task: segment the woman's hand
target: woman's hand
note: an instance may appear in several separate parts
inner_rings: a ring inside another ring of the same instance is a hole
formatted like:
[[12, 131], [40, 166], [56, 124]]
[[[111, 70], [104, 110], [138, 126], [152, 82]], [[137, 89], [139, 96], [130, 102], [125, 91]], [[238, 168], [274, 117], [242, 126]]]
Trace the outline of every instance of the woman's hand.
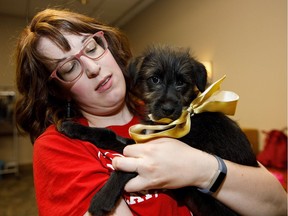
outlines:
[[[143, 144], [138, 144], [127, 146], [124, 150], [125, 157], [115, 157], [112, 162], [114, 167], [123, 171], [132, 172], [136, 171], [139, 175], [128, 182], [125, 187], [126, 191], [131, 192], [149, 189], [159, 189], [164, 188], [169, 189], [180, 188], [186, 186], [195, 186], [201, 188], [206, 188], [209, 184], [218, 167], [218, 164], [214, 156], [194, 148], [174, 139], [166, 138], [159, 138]], [[287, 194], [275, 177], [266, 170], [263, 166], [257, 167], [252, 167], [241, 165], [225, 160], [227, 168], [227, 175], [219, 190], [213, 194], [214, 197], [241, 215], [249, 215], [254, 216], [261, 215], [285, 215], [287, 212]]]
[[218, 167], [218, 163], [214, 157], [204, 152], [189, 146], [177, 140], [169, 138], [160, 138], [148, 142], [144, 144], [139, 144], [127, 146], [124, 151], [125, 158], [117, 157], [113, 159], [113, 168], [129, 172], [138, 172], [138, 176], [128, 182], [125, 187], [125, 191], [132, 192], [149, 189], [158, 189], [163, 188], [170, 189], [193, 185], [204, 188], [209, 185], [210, 181]]

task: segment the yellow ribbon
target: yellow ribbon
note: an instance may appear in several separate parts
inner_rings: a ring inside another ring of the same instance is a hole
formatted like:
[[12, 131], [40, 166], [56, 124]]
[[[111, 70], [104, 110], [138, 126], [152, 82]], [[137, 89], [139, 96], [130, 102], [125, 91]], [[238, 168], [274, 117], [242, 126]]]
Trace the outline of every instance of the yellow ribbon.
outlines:
[[[165, 123], [165, 125], [147, 125], [139, 124], [129, 127], [129, 133], [132, 139], [136, 140], [136, 143], [145, 142], [151, 139], [159, 137], [181, 138], [182, 137], [189, 133], [191, 124], [190, 117], [191, 115], [200, 113], [205, 112], [221, 112], [227, 115], [234, 115], [239, 97], [236, 93], [229, 91], [220, 91], [220, 85], [227, 76], [223, 76], [223, 77], [211, 85], [202, 93], [195, 98], [187, 109], [183, 110], [181, 115], [178, 119], [174, 121], [166, 118], [154, 121], [160, 123]], [[142, 134], [144, 130], [150, 132], [152, 133]]]

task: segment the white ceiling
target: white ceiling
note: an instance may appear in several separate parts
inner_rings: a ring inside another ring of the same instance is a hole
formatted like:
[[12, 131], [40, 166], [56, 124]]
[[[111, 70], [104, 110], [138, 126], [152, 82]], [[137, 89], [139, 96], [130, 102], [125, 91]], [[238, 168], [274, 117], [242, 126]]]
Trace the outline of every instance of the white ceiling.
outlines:
[[138, 13], [144, 9], [151, 4], [154, 0], [0, 0], [0, 15], [6, 15], [20, 17], [29, 20], [39, 11], [48, 7], [54, 7], [67, 8], [93, 17], [98, 18], [107, 23], [112, 25], [121, 26], [134, 17]]

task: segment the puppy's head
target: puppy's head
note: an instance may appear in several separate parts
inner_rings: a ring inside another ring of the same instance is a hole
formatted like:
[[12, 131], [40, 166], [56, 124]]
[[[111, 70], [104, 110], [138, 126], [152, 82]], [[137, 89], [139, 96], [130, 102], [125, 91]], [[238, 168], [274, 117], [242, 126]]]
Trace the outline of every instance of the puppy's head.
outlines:
[[165, 46], [154, 46], [149, 48], [144, 53], [144, 54], [132, 60], [129, 65], [126, 78], [127, 84], [127, 89], [130, 96], [137, 101], [143, 101], [144, 105], [144, 111], [142, 108], [140, 114], [144, 120], [148, 120], [148, 114], [152, 114], [154, 119], [169, 118], [173, 120], [177, 119], [181, 115], [182, 109], [190, 104], [192, 100], [196, 97], [199, 91], [203, 92], [205, 90], [207, 78], [207, 73], [205, 67], [189, 55], [189, 50], [182, 50]]

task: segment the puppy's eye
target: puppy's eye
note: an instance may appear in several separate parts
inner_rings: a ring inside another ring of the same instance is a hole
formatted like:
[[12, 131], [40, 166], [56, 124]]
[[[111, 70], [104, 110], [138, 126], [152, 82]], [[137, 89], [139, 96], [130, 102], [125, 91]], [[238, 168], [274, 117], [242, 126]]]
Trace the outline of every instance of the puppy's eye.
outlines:
[[181, 80], [177, 80], [179, 81], [176, 81], [176, 86], [183, 86], [184, 84], [185, 83]]
[[175, 82], [175, 86], [178, 91], [183, 91], [185, 88], [187, 84], [185, 84], [187, 83], [182, 80], [178, 80]]
[[149, 80], [154, 84], [159, 84], [160, 82], [160, 78], [157, 76], [152, 76], [154, 77], [150, 77]]

